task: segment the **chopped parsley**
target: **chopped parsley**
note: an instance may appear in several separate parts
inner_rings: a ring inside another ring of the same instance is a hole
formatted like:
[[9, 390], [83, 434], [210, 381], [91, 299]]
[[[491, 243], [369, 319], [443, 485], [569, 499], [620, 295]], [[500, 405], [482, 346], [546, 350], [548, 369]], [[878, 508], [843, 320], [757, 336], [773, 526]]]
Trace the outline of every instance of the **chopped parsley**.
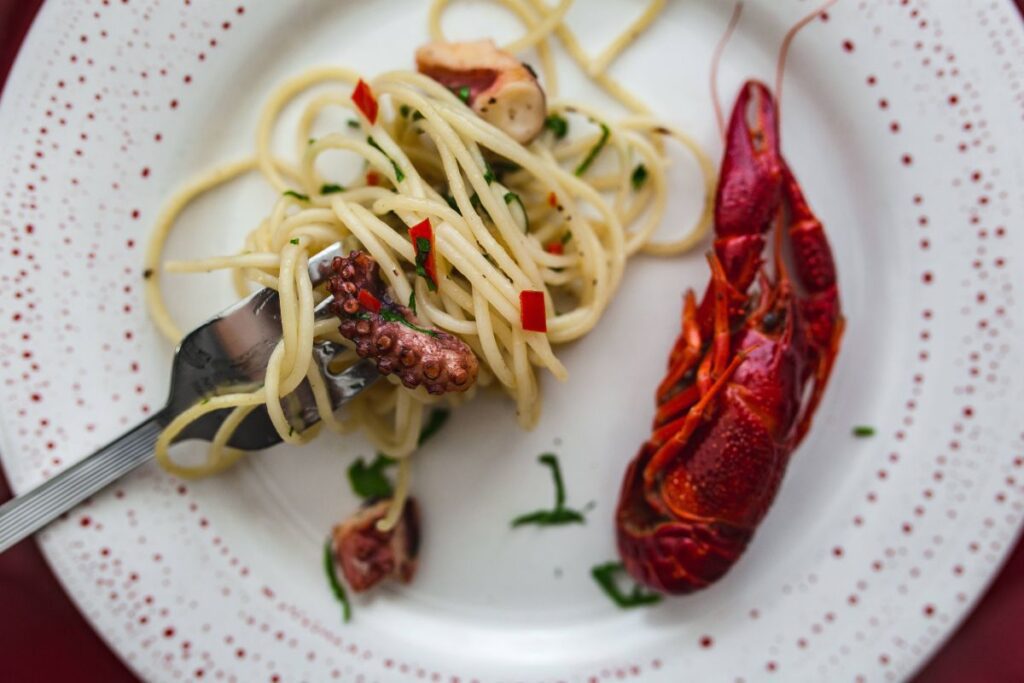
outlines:
[[308, 195], [297, 192], [293, 190], [287, 190], [283, 192], [283, 196], [291, 197], [300, 201], [308, 202], [310, 199]]
[[316, 141], [316, 139], [311, 137], [311, 138], [308, 139], [308, 145], [313, 145]]
[[514, 202], [518, 205], [522, 213], [524, 221], [524, 232], [529, 232], [529, 217], [527, 213], [526, 208], [522, 201], [521, 197], [517, 193], [509, 191], [504, 196], [504, 200], [507, 206]]
[[459, 99], [464, 103], [468, 105], [470, 98], [470, 88], [467, 86], [462, 86], [455, 92]]
[[324, 567], [332, 593], [342, 606], [343, 622], [348, 623], [351, 618], [351, 606], [345, 590], [338, 578], [335, 569], [333, 555], [330, 538], [325, 542], [324, 551]]
[[875, 435], [876, 431], [873, 427], [864, 425], [861, 425], [853, 427], [852, 432], [853, 437], [862, 438], [870, 437]]
[[413, 330], [432, 337], [437, 337], [438, 333], [436, 331], [420, 327], [409, 321], [398, 312], [390, 308], [382, 308], [379, 314], [383, 320], [391, 322], [397, 322]]
[[559, 114], [549, 114], [545, 120], [544, 127], [551, 131], [557, 139], [561, 140], [567, 136], [569, 124], [567, 120]]
[[424, 118], [423, 114], [417, 110], [412, 110], [410, 106], [404, 104], [399, 106], [399, 114], [404, 118], [410, 118], [410, 113], [412, 121], [420, 120]]
[[576, 176], [581, 176], [587, 171], [606, 144], [610, 136], [610, 128], [604, 123], [600, 121], [601, 134], [599, 139], [595, 145], [591, 148], [586, 156], [577, 167], [574, 172]]
[[522, 170], [521, 166], [505, 159], [494, 160], [492, 167], [497, 175], [500, 179], [506, 174]]
[[367, 143], [382, 153], [390, 162], [393, 167], [397, 181], [401, 183], [405, 176], [403, 172], [396, 162], [384, 151], [374, 139], [371, 136], [367, 138]]
[[361, 126], [360, 122], [356, 119], [349, 119], [347, 122], [348, 127], [355, 129], [360, 128]]
[[557, 458], [553, 453], [544, 453], [538, 457], [537, 461], [551, 469], [555, 492], [555, 504], [553, 509], [547, 510], [540, 510], [519, 516], [512, 520], [511, 524], [513, 528], [529, 524], [535, 524], [539, 526], [551, 526], [575, 523], [586, 523], [583, 513], [565, 506], [565, 488]]
[[393, 492], [393, 487], [385, 472], [389, 468], [395, 465], [398, 461], [383, 454], [378, 453], [372, 463], [368, 464], [361, 457], [349, 466], [347, 473], [352, 490], [360, 497], [366, 499], [390, 498]]
[[323, 195], [331, 194], [335, 193], [344, 192], [345, 190], [344, 186], [337, 184], [323, 184], [320, 189], [320, 194]]
[[412, 311], [414, 315], [417, 314], [416, 305], [416, 298], [415, 291], [411, 291], [410, 296], [408, 302], [408, 307]]
[[631, 180], [634, 191], [639, 191], [645, 183], [648, 177], [649, 173], [646, 166], [642, 163], [640, 163], [635, 168], [631, 176]]
[[[416, 237], [415, 242], [416, 253], [415, 256], [415, 272], [426, 280], [429, 291], [436, 291], [437, 285], [426, 269], [430, 254], [431, 248], [431, 241], [426, 237]], [[410, 325], [408, 322], [403, 320], [405, 324]]]
[[485, 169], [484, 175], [484, 179], [489, 185], [496, 180], [496, 176], [494, 171], [488, 162], [485, 159], [484, 163]]
[[422, 428], [418, 440], [418, 446], [422, 445], [442, 428], [450, 416], [450, 411], [443, 408], [437, 408], [431, 411], [426, 423]]
[[560, 242], [563, 246], [571, 240], [573, 235], [571, 231], [567, 231], [561, 236]]
[[487, 210], [483, 205], [481, 200], [478, 194], [474, 192], [474, 193], [470, 198], [471, 206], [479, 212], [484, 217], [493, 222], [493, 220]]
[[[347, 474], [353, 492], [361, 498], [373, 500], [390, 497], [393, 493], [393, 486], [387, 475], [387, 470], [397, 464], [397, 460], [378, 452], [374, 460], [368, 465], [362, 457], [349, 466]], [[421, 429], [417, 445], [422, 445], [439, 431], [447, 421], [450, 415], [450, 410], [439, 408], [431, 411], [426, 422]]]
[[299, 238], [293, 238], [290, 240], [290, 244], [294, 245], [298, 245], [300, 241]]
[[634, 584], [633, 589], [626, 594], [620, 589], [616, 580], [616, 575], [625, 571], [621, 562], [608, 562], [591, 568], [591, 575], [601, 588], [619, 607], [624, 609], [655, 604], [660, 602], [662, 595], [647, 591], [639, 584]]
[[453, 209], [457, 213], [461, 214], [459, 207], [455, 199], [452, 195], [445, 195], [444, 198], [449, 207]]

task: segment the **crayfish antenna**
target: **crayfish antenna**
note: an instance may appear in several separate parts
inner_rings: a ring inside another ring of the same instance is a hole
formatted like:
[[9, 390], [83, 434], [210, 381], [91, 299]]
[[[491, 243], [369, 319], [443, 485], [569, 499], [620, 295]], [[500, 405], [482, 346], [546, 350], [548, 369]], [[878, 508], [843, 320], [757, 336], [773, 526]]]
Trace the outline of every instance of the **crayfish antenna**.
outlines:
[[738, 1], [735, 5], [732, 14], [725, 30], [716, 46], [712, 56], [710, 79], [711, 98], [720, 135], [724, 140], [725, 136], [725, 122], [717, 85], [720, 62], [726, 46], [739, 21], [743, 7], [743, 1]]
[[794, 38], [801, 29], [839, 1], [837, 0], [828, 0], [820, 6], [797, 21], [786, 33], [781, 44], [777, 61], [775, 89], [777, 109], [781, 110], [781, 103], [784, 69], [789, 49]]

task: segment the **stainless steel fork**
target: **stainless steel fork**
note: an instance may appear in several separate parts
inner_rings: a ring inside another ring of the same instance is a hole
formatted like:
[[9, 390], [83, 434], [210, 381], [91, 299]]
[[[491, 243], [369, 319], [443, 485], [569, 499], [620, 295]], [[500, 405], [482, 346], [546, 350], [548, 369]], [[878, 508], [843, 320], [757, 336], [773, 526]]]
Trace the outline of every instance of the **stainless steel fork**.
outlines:
[[[172, 368], [171, 387], [166, 405], [149, 419], [44, 483], [0, 506], [0, 553], [150, 459], [159, 433], [179, 414], [202, 399], [230, 389], [251, 390], [262, 384], [270, 355], [281, 337], [280, 309], [277, 291], [264, 288], [229, 308], [189, 333], [178, 346]], [[338, 349], [328, 342], [318, 343], [314, 355], [323, 375], [335, 409], [374, 382], [379, 376], [372, 362], [361, 361], [339, 374], [332, 373], [328, 366]], [[233, 447], [246, 450], [264, 449], [282, 441], [263, 406], [247, 415], [228, 443]], [[305, 381], [283, 401], [291, 425], [299, 432], [321, 420], [309, 384]], [[189, 425], [175, 441], [198, 439], [211, 440], [230, 410], [212, 411]], [[343, 252], [337, 243], [309, 259], [309, 275], [315, 286], [325, 279], [331, 260]], [[328, 298], [315, 309], [316, 318], [331, 316]]]

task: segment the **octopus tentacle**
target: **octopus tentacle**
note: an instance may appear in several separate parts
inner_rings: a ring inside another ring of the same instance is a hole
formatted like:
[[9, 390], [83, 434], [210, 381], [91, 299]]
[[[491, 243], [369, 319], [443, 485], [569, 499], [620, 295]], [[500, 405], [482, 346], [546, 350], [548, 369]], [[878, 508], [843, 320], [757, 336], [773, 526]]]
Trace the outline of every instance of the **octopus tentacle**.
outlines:
[[401, 518], [396, 526], [388, 531], [380, 531], [376, 524], [386, 516], [391, 504], [391, 499], [384, 499], [367, 505], [354, 515], [332, 529], [332, 548], [335, 560], [342, 570], [348, 584], [357, 592], [365, 591], [387, 578], [393, 577], [404, 583], [409, 583], [415, 574], [420, 540], [418, 507], [414, 498], [406, 500]]
[[374, 359], [381, 374], [395, 374], [408, 389], [423, 385], [430, 394], [465, 391], [475, 382], [479, 367], [478, 360], [468, 345], [457, 337], [445, 332], [420, 326], [415, 315], [409, 308], [394, 300], [380, 276], [379, 267], [373, 257], [362, 251], [352, 251], [348, 257], [335, 257], [331, 264], [332, 275], [327, 285], [334, 297], [333, 310], [341, 320], [339, 327], [341, 334], [354, 342], [359, 356]]

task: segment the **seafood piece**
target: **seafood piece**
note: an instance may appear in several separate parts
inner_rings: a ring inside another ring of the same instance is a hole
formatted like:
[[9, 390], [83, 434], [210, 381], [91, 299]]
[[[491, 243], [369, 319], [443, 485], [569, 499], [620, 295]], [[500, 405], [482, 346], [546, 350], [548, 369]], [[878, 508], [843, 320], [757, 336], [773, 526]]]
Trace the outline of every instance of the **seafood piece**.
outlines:
[[[751, 80], [742, 87], [730, 119], [715, 208], [715, 242], [710, 258], [711, 282], [700, 306], [692, 289], [685, 297], [682, 332], [670, 356], [668, 372], [658, 389], [654, 431], [627, 468], [616, 515], [618, 547], [627, 571], [637, 580], [664, 593], [688, 593], [718, 580], [738, 560], [773, 501], [792, 453], [806, 434], [833, 367], [844, 327], [831, 249], [820, 221], [813, 214], [780, 151], [776, 103], [767, 85]], [[763, 270], [765, 234], [774, 231], [775, 251], [771, 276]], [[784, 262], [783, 253], [792, 254], [793, 273]], [[759, 292], [748, 291], [756, 278]]]
[[519, 143], [527, 144], [535, 138], [543, 128], [546, 115], [546, 102], [545, 95], [532, 69], [509, 53], [499, 49], [490, 39], [470, 42], [450, 43], [433, 43], [420, 47], [416, 53], [417, 69], [463, 97], [464, 101], [482, 118], [505, 132]]
[[346, 520], [334, 527], [332, 531], [332, 549], [336, 562], [341, 569], [349, 586], [356, 592], [366, 591], [388, 577], [394, 577], [404, 583], [409, 583], [415, 575], [420, 538], [418, 507], [414, 498], [409, 498], [405, 503], [399, 522], [390, 531], [381, 531], [377, 524], [387, 513], [391, 503], [390, 499], [383, 499], [368, 505]]
[[442, 331], [422, 327], [409, 308], [393, 300], [380, 276], [379, 266], [371, 256], [361, 251], [352, 251], [348, 257], [336, 257], [331, 264], [333, 274], [328, 281], [328, 288], [334, 296], [333, 309], [341, 320], [339, 327], [341, 334], [356, 343], [356, 352], [362, 357], [374, 359], [381, 374], [396, 374], [404, 386], [411, 389], [423, 385], [430, 394], [465, 391], [475, 382], [479, 367], [478, 359], [468, 345], [457, 337]]

